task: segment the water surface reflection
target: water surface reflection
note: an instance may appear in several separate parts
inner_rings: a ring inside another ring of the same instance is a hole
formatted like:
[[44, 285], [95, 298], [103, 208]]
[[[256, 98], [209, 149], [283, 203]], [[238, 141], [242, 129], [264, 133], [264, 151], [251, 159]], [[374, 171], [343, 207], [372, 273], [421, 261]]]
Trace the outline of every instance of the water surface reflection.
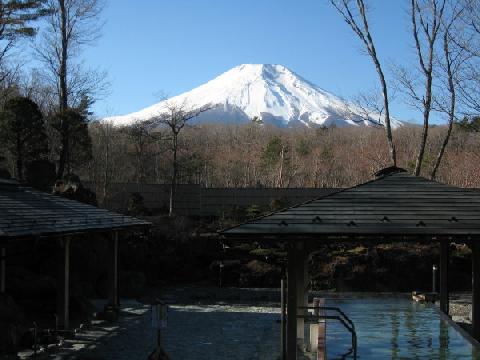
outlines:
[[[354, 322], [357, 330], [359, 359], [437, 359], [441, 360], [466, 359], [480, 359], [480, 353], [454, 328], [442, 319], [433, 305], [415, 303], [406, 298], [377, 298], [364, 298], [360, 299], [328, 299], [328, 306], [339, 306]], [[350, 338], [342, 326], [334, 322], [330, 322], [328, 326], [327, 339], [329, 359], [343, 358], [342, 356], [350, 346]]]

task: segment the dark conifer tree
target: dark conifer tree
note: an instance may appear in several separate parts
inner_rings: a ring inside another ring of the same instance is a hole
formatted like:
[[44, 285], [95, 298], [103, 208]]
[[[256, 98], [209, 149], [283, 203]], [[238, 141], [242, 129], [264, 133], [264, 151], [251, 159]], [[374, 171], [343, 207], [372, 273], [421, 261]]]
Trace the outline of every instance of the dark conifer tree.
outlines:
[[3, 110], [0, 114], [0, 141], [4, 150], [12, 159], [16, 165], [16, 177], [23, 180], [23, 172], [26, 162], [44, 157], [48, 152], [48, 146], [47, 137], [45, 132], [43, 116], [36, 103], [25, 97], [16, 97], [7, 101]]
[[72, 172], [72, 168], [76, 165], [83, 164], [92, 158], [92, 145], [88, 130], [88, 121], [85, 110], [79, 109], [68, 109], [55, 114], [50, 120], [50, 124], [55, 133], [55, 136], [58, 140], [53, 150], [57, 154], [58, 158], [57, 178], [62, 178], [64, 173], [69, 174]]

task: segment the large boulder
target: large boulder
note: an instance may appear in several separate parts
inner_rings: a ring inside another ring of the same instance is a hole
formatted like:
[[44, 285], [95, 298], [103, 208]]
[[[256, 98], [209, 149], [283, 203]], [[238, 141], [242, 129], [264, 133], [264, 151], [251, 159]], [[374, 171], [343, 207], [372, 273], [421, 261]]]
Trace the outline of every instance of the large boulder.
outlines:
[[80, 295], [72, 295], [70, 301], [71, 321], [76, 324], [87, 323], [94, 318], [94, 313], [95, 315], [96, 310], [95, 306], [85, 297]]
[[11, 177], [11, 175], [9, 171], [5, 168], [0, 167], [0, 179], [10, 179]]
[[148, 214], [148, 211], [144, 204], [144, 200], [143, 196], [139, 193], [135, 192], [130, 194], [128, 199], [127, 202], [127, 213], [130, 215], [135, 216], [139, 216]]
[[136, 271], [121, 271], [119, 277], [120, 283], [119, 288], [120, 292], [120, 296], [128, 298], [137, 298], [143, 295], [145, 290], [146, 280], [145, 276], [142, 272]]
[[56, 296], [56, 280], [51, 277], [34, 273], [23, 267], [12, 266], [7, 268], [8, 277], [8, 281], [7, 285], [9, 293], [20, 299], [35, 299]]
[[243, 266], [242, 272], [240, 276], [239, 285], [242, 287], [273, 287], [277, 286], [280, 282], [281, 274], [281, 269], [277, 266], [264, 262], [257, 260], [252, 260]]
[[51, 192], [56, 179], [56, 169], [55, 164], [45, 159], [37, 159], [39, 160], [34, 160], [28, 163], [26, 167], [26, 177], [28, 184], [38, 190], [46, 192]]
[[91, 205], [97, 206], [98, 205], [96, 197], [96, 194], [89, 189], [84, 187], [80, 179], [77, 175], [73, 174], [69, 174], [62, 179], [57, 181], [54, 185], [54, 193], [61, 195], [69, 199], [74, 200]]
[[[119, 272], [119, 289], [121, 297], [130, 298], [137, 298], [142, 296], [145, 290], [146, 284], [146, 278], [143, 272], [135, 271], [123, 271], [123, 270]], [[106, 273], [100, 277], [96, 284], [95, 290], [98, 295], [103, 298], [107, 298], [109, 294], [109, 290], [111, 286], [109, 279]]]
[[24, 333], [28, 330], [27, 325], [28, 325], [26, 317], [10, 296], [4, 293], [0, 293], [0, 354], [15, 354], [21, 338]]
[[4, 156], [0, 155], [0, 180], [1, 178], [6, 179], [10, 179], [11, 177], [11, 175], [8, 169], [8, 164], [7, 160]]

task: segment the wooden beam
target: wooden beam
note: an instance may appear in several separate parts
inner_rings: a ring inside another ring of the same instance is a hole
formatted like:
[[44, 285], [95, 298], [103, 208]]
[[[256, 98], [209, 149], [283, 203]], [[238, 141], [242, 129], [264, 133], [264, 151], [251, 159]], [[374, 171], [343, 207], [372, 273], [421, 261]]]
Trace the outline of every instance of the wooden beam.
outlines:
[[444, 314], [449, 315], [449, 289], [448, 278], [449, 256], [449, 249], [450, 241], [446, 240], [442, 240], [440, 243], [440, 309]]
[[59, 241], [58, 262], [57, 289], [57, 325], [59, 329], [69, 330], [69, 307], [70, 293], [69, 289], [70, 279], [70, 237], [65, 237]]
[[1, 293], [5, 293], [6, 289], [6, 248], [2, 247], [1, 250], [0, 272], [0, 291]]
[[298, 251], [295, 244], [291, 244], [288, 246], [287, 261], [287, 284], [288, 288], [287, 297], [287, 348], [287, 356], [286, 360], [297, 360], [297, 323], [296, 319], [297, 315], [297, 274], [296, 274], [298, 265], [297, 256]]
[[118, 232], [116, 231], [111, 234], [111, 236], [109, 239], [109, 256], [108, 272], [109, 282], [109, 304], [115, 308], [119, 308], [120, 304], [119, 297], [119, 286], [118, 263]]
[[478, 341], [480, 341], [480, 243], [478, 243], [478, 240], [474, 240], [471, 245], [472, 251], [472, 334], [474, 338]]

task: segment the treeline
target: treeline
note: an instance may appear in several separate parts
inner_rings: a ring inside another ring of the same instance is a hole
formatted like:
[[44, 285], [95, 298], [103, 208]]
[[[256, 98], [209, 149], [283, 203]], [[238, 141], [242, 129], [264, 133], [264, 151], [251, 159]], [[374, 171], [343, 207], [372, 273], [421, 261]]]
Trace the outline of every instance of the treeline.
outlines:
[[[374, 172], [390, 164], [383, 129], [367, 128], [322, 128], [312, 129], [304, 128], [282, 129], [253, 122], [245, 125], [233, 125], [203, 124], [186, 128], [179, 137], [178, 152], [178, 183], [193, 183], [208, 187], [347, 187], [371, 179]], [[93, 182], [100, 198], [108, 195], [110, 185], [117, 182], [170, 184], [172, 172], [172, 155], [170, 133], [166, 128], [149, 129], [148, 125], [136, 124], [131, 127], [115, 127], [110, 124], [96, 123], [90, 126], [94, 157], [78, 169], [82, 177]], [[439, 181], [462, 187], [480, 187], [480, 134], [477, 128], [478, 119], [464, 121], [456, 125], [437, 177]], [[409, 126], [394, 131], [398, 159], [396, 163], [412, 172], [415, 166], [415, 156], [420, 138], [421, 127]], [[424, 158], [423, 175], [429, 178], [432, 166], [446, 130], [444, 126], [432, 127]]]

